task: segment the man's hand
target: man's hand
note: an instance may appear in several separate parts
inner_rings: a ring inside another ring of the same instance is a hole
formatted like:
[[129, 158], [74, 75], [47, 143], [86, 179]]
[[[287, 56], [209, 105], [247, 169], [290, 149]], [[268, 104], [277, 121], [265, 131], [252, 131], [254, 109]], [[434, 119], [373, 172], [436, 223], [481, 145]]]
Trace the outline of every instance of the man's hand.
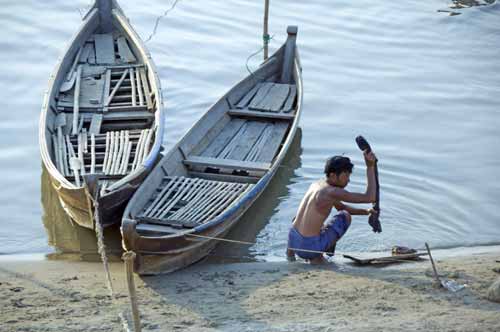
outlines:
[[378, 215], [378, 211], [372, 208], [370, 208], [366, 210], [366, 215], [371, 215], [369, 216], [373, 215], [374, 216]]
[[374, 167], [377, 160], [376, 156], [375, 155], [372, 151], [368, 152], [365, 150], [363, 153], [367, 167]]

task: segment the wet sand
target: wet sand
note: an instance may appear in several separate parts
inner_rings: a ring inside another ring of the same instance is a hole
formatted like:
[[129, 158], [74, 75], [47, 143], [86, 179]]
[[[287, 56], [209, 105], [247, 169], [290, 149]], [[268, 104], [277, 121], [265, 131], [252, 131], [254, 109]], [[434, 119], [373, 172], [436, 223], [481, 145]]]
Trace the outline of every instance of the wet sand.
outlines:
[[[135, 278], [144, 331], [289, 331], [500, 331], [500, 304], [490, 302], [485, 299], [486, 289], [500, 275], [492, 269], [500, 267], [500, 247], [495, 247], [486, 251], [478, 251], [456, 257], [435, 252], [439, 273], [468, 286], [456, 294], [434, 287], [429, 261], [425, 261], [382, 268], [352, 266], [341, 260], [321, 267], [311, 266], [301, 262], [214, 264], [202, 263], [174, 274], [163, 276]], [[113, 300], [108, 296], [102, 266], [98, 263], [59, 261], [35, 261], [29, 260], [2, 261], [0, 269], [0, 324], [2, 331], [122, 331], [118, 314], [129, 307], [122, 263], [111, 263], [111, 272], [117, 297]]]

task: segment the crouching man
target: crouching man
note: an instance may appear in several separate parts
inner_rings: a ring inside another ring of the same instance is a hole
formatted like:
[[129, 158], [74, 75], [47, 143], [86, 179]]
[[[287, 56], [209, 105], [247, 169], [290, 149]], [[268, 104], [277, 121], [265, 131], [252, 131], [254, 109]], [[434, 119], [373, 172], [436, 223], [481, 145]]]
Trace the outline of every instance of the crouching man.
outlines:
[[[364, 193], [349, 192], [344, 188], [348, 185], [353, 166], [349, 158], [342, 156], [335, 156], [328, 159], [324, 170], [326, 178], [313, 183], [309, 188], [302, 200], [290, 230], [288, 240], [287, 257], [290, 261], [295, 259], [295, 254], [313, 264], [318, 264], [326, 262], [321, 252], [328, 252], [333, 254], [337, 242], [345, 233], [351, 224], [351, 215], [367, 215], [377, 212], [372, 209], [358, 209], [344, 203], [370, 203], [376, 200], [375, 176], [374, 169], [376, 158], [373, 153], [363, 152], [367, 169], [367, 187]], [[339, 212], [331, 218], [327, 219], [333, 207]]]

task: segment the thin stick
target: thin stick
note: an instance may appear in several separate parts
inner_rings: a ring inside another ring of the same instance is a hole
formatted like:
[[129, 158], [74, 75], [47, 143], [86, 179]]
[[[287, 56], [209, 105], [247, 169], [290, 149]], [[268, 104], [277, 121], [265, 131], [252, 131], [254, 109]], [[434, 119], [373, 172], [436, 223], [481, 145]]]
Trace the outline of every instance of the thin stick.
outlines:
[[55, 162], [56, 166], [60, 172], [64, 175], [61, 166], [59, 150], [57, 142], [57, 135], [52, 135], [52, 140], [53, 150], [55, 158]]
[[113, 159], [114, 147], [115, 138], [115, 134], [114, 132], [110, 132], [110, 141], [109, 150], [108, 161], [106, 167], [105, 174], [109, 174], [109, 171], [112, 164]]
[[139, 105], [142, 106], [144, 105], [144, 102], [142, 88], [141, 80], [139, 72], [139, 70], [136, 70], [135, 75], [137, 82], [136, 80], [137, 85], [137, 89], [139, 97]]
[[84, 127], [82, 132], [83, 136], [84, 150], [85, 153], [88, 153], [88, 135], [86, 127], [85, 129]]
[[153, 133], [153, 130], [151, 129], [149, 129], [148, 133], [144, 146], [142, 161], [144, 161], [146, 158], [149, 152], [149, 147]]
[[114, 174], [114, 169], [116, 162], [117, 156], [119, 152], [120, 142], [120, 132], [116, 131], [114, 137], [115, 135], [114, 142], [114, 148], [112, 158], [112, 162], [109, 169], [109, 174]]
[[105, 150], [105, 154], [102, 167], [102, 172], [105, 173], [105, 169], [106, 169], [109, 157], [110, 138], [110, 132], [106, 132]]
[[112, 174], [118, 174], [119, 169], [121, 165], [121, 163], [125, 142], [125, 134], [123, 130], [119, 132], [121, 133], [120, 134], [118, 142], [119, 146], [118, 151], [115, 162], [114, 162], [112, 170]]
[[73, 122], [72, 135], [77, 135], [78, 131], [79, 107], [80, 85], [81, 80], [82, 66], [80, 65], [79, 64], [76, 75], [76, 80], [74, 92], [74, 96], [73, 115]]
[[425, 244], [426, 248], [431, 262], [435, 278], [437, 283], [439, 287], [442, 287], [442, 284], [436, 269], [434, 261], [432, 256], [431, 253], [429, 246], [426, 242]]
[[132, 143], [133, 142], [129, 141], [127, 143], [127, 152], [124, 160], [123, 167], [121, 173], [122, 174], [124, 175], [127, 174], [129, 163], [130, 156], [132, 147]]
[[145, 99], [146, 99], [147, 108], [150, 109], [152, 108], [152, 103], [150, 94], [149, 90], [147, 77], [144, 68], [140, 68], [139, 70], [142, 81], [142, 85], [144, 90]]
[[129, 144], [129, 135], [128, 131], [125, 131], [124, 136], [124, 142], [123, 153], [121, 159], [117, 172], [119, 174], [123, 174], [123, 170], [126, 158], [128, 158]]
[[127, 278], [127, 284], [128, 288], [133, 320], [135, 332], [141, 332], [140, 314], [138, 307], [136, 291], [135, 287], [133, 269], [134, 261], [137, 255], [132, 251], [128, 251], [123, 254], [122, 258], [125, 262], [125, 271]]
[[138, 168], [141, 162], [142, 153], [143, 149], [144, 142], [146, 138], [146, 134], [147, 134], [146, 130], [143, 130], [141, 134], [142, 134], [137, 147], [136, 148], [136, 152], [137, 158], [135, 168]]
[[61, 154], [61, 158], [63, 163], [64, 173], [65, 176], [69, 176], [70, 172], [68, 164], [68, 152], [66, 143], [64, 138], [62, 134], [62, 130], [61, 127], [58, 127], [58, 135], [60, 147], [62, 147]]
[[138, 153], [139, 147], [143, 138], [143, 134], [141, 130], [141, 133], [135, 147], [135, 154], [132, 165], [132, 171], [135, 170], [138, 157]]
[[90, 173], [93, 174], [95, 173], [95, 134], [92, 133], [91, 136], [91, 166]]
[[135, 80], [134, 69], [130, 69], [129, 73], [130, 75], [131, 86], [132, 96], [132, 106], [136, 106], [136, 89]]
[[85, 175], [85, 167], [83, 155], [83, 133], [79, 133], [78, 136], [78, 159], [80, 160], [81, 164], [81, 172], [82, 176]]

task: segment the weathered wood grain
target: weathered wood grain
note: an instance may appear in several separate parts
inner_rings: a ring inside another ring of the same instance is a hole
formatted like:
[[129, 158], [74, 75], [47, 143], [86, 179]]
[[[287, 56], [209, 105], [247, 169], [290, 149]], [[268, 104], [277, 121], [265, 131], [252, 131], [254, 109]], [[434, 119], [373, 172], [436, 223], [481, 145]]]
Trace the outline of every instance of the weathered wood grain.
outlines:
[[248, 106], [248, 105], [257, 92], [260, 88], [262, 84], [263, 83], [258, 83], [260, 84], [257, 84], [240, 100], [236, 106], [237, 109], [242, 109]]
[[112, 34], [94, 34], [95, 49], [96, 55], [96, 60], [97, 64], [108, 64], [115, 65], [115, 59], [114, 40]]
[[266, 111], [275, 112], [279, 112], [286, 100], [289, 94], [290, 89], [290, 85], [286, 84], [279, 84], [275, 83], [269, 91], [265, 98], [263, 99], [257, 107], [261, 110]]
[[290, 114], [288, 114], [269, 112], [253, 111], [246, 109], [239, 110], [235, 109], [233, 109], [228, 111], [228, 114], [233, 116], [236, 117], [240, 117], [256, 119], [269, 119], [288, 120], [292, 120], [294, 119], [294, 115]]
[[271, 165], [268, 163], [251, 162], [238, 160], [223, 159], [206, 157], [191, 156], [187, 159], [182, 162], [187, 165], [200, 166], [231, 169], [253, 171], [268, 171]]
[[251, 110], [258, 110], [258, 106], [261, 102], [266, 96], [274, 84], [275, 83], [268, 82], [260, 84], [260, 87], [255, 96], [247, 107]]
[[291, 85], [290, 90], [290, 92], [285, 103], [282, 108], [283, 112], [287, 113], [291, 111], [292, 111], [294, 102], [296, 97], [296, 94], [297, 90], [295, 85]]
[[146, 104], [148, 109], [152, 109], [153, 107], [150, 93], [149, 84], [146, 73], [144, 68], [139, 68], [139, 70], [142, 82], [142, 86], [144, 90], [145, 100], [146, 98]]
[[117, 38], [118, 51], [121, 59], [125, 62], [130, 63], [136, 62], [136, 59], [131, 50], [125, 37], [122, 36]]
[[254, 121], [248, 121], [245, 130], [239, 138], [235, 147], [231, 153], [227, 157], [227, 159], [240, 160], [244, 160], [246, 156], [252, 147], [255, 143], [267, 124], [266, 122]]
[[265, 147], [261, 151], [255, 160], [259, 162], [271, 163], [275, 156], [278, 152], [281, 144], [286, 134], [289, 124], [287, 123], [279, 122], [273, 125], [271, 136], [266, 140]]
[[242, 119], [232, 119], [215, 138], [212, 142], [210, 142], [206, 149], [201, 153], [201, 156], [212, 157], [217, 157], [220, 153], [234, 137], [238, 132], [246, 121]]

